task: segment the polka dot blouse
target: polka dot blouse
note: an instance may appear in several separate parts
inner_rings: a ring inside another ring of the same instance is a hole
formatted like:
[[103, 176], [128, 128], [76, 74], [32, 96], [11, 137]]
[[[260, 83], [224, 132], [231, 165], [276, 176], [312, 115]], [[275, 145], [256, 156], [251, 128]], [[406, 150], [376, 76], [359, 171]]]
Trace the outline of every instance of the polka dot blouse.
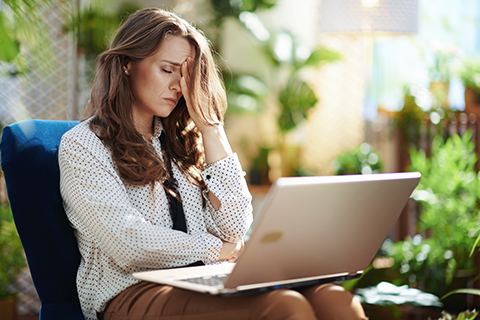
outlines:
[[[175, 164], [172, 164], [173, 173], [178, 182], [187, 225], [188, 233], [172, 229], [172, 223], [165, 191], [159, 183], [154, 185], [153, 192], [150, 185], [136, 186], [125, 184], [118, 174], [108, 150], [90, 129], [88, 119], [64, 134], [59, 148], [60, 180], [61, 193], [68, 218], [74, 228], [82, 258], [77, 275], [77, 287], [83, 312], [86, 319], [96, 319], [96, 313], [103, 311], [107, 302], [128, 287], [139, 282], [130, 275], [134, 272], [154, 269], [184, 266], [200, 260], [207, 264], [217, 263], [222, 245], [222, 240], [232, 242], [239, 240], [245, 235], [252, 221], [251, 199], [241, 166], [236, 153], [206, 167], [202, 174], [209, 191], [203, 194], [199, 188], [189, 183]], [[157, 153], [162, 156], [159, 135], [162, 129], [161, 122], [157, 121], [155, 137], [151, 141]], [[215, 210], [209, 202], [208, 192], [213, 192], [221, 202], [220, 210]], [[203, 206], [202, 196], [208, 205]]]

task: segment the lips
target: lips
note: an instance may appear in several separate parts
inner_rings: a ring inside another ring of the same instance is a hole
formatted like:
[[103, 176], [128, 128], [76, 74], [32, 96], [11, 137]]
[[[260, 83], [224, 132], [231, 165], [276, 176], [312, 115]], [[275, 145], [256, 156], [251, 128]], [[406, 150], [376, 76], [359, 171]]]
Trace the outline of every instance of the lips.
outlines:
[[175, 98], [164, 98], [164, 99], [166, 102], [175, 106], [177, 103], [177, 99]]

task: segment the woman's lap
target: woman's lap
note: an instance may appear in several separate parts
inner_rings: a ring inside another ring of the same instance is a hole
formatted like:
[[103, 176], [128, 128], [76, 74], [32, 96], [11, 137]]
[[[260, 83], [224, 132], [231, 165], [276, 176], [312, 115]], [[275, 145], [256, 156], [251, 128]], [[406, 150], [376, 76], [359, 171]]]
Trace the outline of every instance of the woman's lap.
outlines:
[[352, 294], [340, 286], [331, 284], [325, 284], [311, 287], [299, 290], [311, 304], [315, 311], [316, 316], [318, 320], [353, 319], [361, 319], [363, 320], [368, 319], [365, 314], [362, 306], [358, 299], [354, 298]]
[[[173, 320], [180, 319], [184, 320], [221, 319], [235, 320], [239, 319], [286, 320], [302, 319], [307, 320], [323, 319], [319, 313], [324, 313], [331, 319], [333, 314], [332, 303], [335, 309], [349, 308], [351, 294], [343, 290], [332, 290], [333, 286], [322, 286], [301, 290], [302, 294], [292, 290], [277, 290], [260, 294], [231, 297], [217, 297], [146, 282], [142, 282], [125, 290], [108, 304], [104, 316], [104, 320], [125, 320], [129, 319], [142, 320], [151, 320], [158, 319]], [[352, 317], [347, 312], [340, 319], [363, 319], [358, 316]]]

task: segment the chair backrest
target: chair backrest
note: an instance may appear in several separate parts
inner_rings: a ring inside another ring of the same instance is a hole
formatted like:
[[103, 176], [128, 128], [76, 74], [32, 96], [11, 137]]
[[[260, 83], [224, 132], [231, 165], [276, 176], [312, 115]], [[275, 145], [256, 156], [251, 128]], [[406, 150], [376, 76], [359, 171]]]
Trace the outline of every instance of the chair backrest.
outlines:
[[83, 319], [76, 287], [76, 275], [80, 260], [80, 256], [75, 236], [64, 211], [59, 188], [59, 169], [57, 155], [57, 151], [62, 135], [79, 122], [71, 121], [26, 120], [8, 126], [4, 128], [0, 145], [1, 159], [1, 164], [7, 187], [7, 191], [16, 226], [23, 245], [34, 284], [42, 304], [40, 312], [40, 319], [44, 320], [61, 319]]

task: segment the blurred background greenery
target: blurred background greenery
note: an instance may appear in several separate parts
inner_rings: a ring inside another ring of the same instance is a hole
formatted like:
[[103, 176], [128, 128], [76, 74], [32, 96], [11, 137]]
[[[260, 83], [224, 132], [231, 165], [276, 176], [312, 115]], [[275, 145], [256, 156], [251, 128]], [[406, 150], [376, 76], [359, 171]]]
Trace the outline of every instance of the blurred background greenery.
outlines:
[[[229, 108], [225, 122], [226, 130], [245, 170], [254, 200], [254, 208], [258, 208], [272, 181], [281, 176], [300, 175], [359, 174], [416, 170], [422, 172], [422, 180], [372, 265], [360, 280], [344, 284], [348, 289], [371, 288], [385, 281], [397, 286], [405, 285], [441, 297], [452, 290], [464, 288], [479, 289], [479, 258], [477, 247], [480, 228], [479, 158], [480, 130], [480, 3], [475, 0], [452, 2], [445, 0], [301, 0], [140, 0], [136, 1], [104, 0], [0, 0], [0, 121], [3, 125], [29, 118], [59, 119], [80, 119], [87, 100], [97, 55], [105, 49], [119, 24], [131, 13], [142, 7], [157, 6], [176, 12], [202, 30], [210, 40], [227, 89]], [[20, 315], [36, 314], [39, 305], [27, 285], [16, 285], [10, 275], [26, 276], [20, 270], [24, 263], [20, 245], [15, 236], [4, 185], [0, 183], [0, 254], [0, 273], [8, 294], [16, 287]], [[365, 303], [371, 319], [401, 319], [440, 318], [442, 310], [454, 314], [480, 306], [475, 295], [451, 295], [442, 300], [443, 306], [416, 306], [409, 302], [386, 305]], [[444, 314], [444, 319], [456, 317]]]

